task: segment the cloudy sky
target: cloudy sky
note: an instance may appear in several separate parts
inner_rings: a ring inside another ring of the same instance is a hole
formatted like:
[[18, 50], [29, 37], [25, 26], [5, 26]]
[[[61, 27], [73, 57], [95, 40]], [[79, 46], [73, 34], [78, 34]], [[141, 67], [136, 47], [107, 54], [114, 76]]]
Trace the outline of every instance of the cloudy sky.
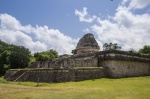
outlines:
[[78, 41], [84, 34], [89, 33], [93, 33], [102, 51], [102, 44], [111, 42], [114, 43], [118, 43], [122, 48], [122, 50], [128, 50], [131, 48], [137, 50], [141, 48], [145, 45], [150, 45], [150, 0], [112, 0], [114, 1], [108, 0], [0, 0], [0, 38], [1, 40], [10, 44], [20, 45], [24, 46], [29, 49], [32, 53], [41, 51], [45, 51], [50, 49], [54, 49], [60, 53], [58, 54], [71, 54], [71, 50], [75, 48]]

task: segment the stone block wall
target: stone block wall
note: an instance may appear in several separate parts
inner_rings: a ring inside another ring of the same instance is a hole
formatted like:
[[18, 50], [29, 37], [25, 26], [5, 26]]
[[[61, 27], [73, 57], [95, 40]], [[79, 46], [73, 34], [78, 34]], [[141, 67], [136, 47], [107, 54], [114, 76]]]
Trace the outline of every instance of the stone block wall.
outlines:
[[128, 77], [139, 76], [143, 76], [150, 75], [150, 55], [144, 55], [133, 53], [132, 53], [121, 51], [111, 50], [113, 51], [108, 51], [100, 52], [96, 55], [98, 55], [99, 63], [99, 65], [104, 67], [105, 69], [106, 67], [106, 76], [108, 77], [115, 78]]
[[54, 82], [61, 82], [70, 81], [69, 74], [69, 70], [60, 70], [46, 69], [40, 69], [42, 70], [38, 69], [40, 70], [36, 69], [38, 70], [31, 70], [28, 74], [27, 72], [27, 76], [28, 76], [26, 80], [28, 81], [41, 82], [49, 82], [47, 83]]
[[25, 81], [42, 82], [49, 82], [47, 83], [54, 82], [60, 82], [77, 81], [93, 79], [96, 79], [104, 77], [104, 68], [80, 68], [78, 69], [32, 69], [16, 70], [8, 70], [5, 75], [4, 77], [6, 80], [13, 81]]
[[111, 60], [105, 60], [107, 61], [102, 61], [100, 64], [106, 68], [107, 72], [107, 76], [113, 78], [129, 77], [140, 76], [145, 76], [150, 75], [150, 63], [140, 62], [131, 61]]
[[89, 55], [85, 56], [81, 56], [77, 55], [70, 57], [66, 58], [62, 58], [50, 59], [49, 61], [45, 61], [35, 62], [30, 65], [29, 68], [58, 68], [56, 69], [62, 68], [66, 68], [81, 67], [97, 67], [98, 65], [98, 57], [95, 57], [93, 53], [93, 56], [87, 56]]
[[98, 48], [93, 47], [95, 48], [89, 47], [88, 49], [83, 47], [84, 48], [80, 47], [81, 48], [77, 49], [77, 52], [78, 54], [83, 53], [96, 52], [100, 51], [99, 50], [99, 46]]
[[[49, 61], [35, 62], [30, 66], [26, 69], [20, 70], [8, 70], [5, 75], [5, 79], [13, 81], [17, 79], [17, 81], [31, 81], [38, 82], [36, 81], [43, 82], [57, 82], [74, 81], [78, 81], [105, 77], [116, 78], [126, 77], [141, 76], [145, 76], [149, 75], [150, 77], [150, 55], [144, 55], [126, 52], [122, 51], [111, 50], [109, 51], [104, 51], [92, 53], [87, 53], [74, 55], [70, 56], [62, 57], [54, 59], [50, 59]], [[21, 76], [19, 79], [17, 77]]]
[[103, 68], [96, 68], [90, 69], [86, 69], [82, 68], [84, 69], [79, 69], [75, 71], [76, 81], [80, 81], [85, 80], [94, 79], [92, 80], [105, 77], [105, 69]]

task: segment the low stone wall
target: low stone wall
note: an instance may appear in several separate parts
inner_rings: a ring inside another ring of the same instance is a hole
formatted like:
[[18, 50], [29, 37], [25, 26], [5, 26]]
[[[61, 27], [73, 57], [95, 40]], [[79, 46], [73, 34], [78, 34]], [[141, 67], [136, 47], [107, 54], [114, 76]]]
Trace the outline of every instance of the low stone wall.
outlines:
[[104, 60], [106, 61], [102, 61], [100, 64], [106, 68], [107, 72], [107, 74], [106, 72], [107, 77], [116, 78], [127, 77], [142, 76], [146, 76], [150, 75], [150, 63], [145, 62], [129, 61], [121, 60], [123, 61], [119, 60]]
[[25, 81], [42, 82], [49, 82], [47, 83], [54, 82], [61, 82], [74, 81], [78, 81], [91, 79], [95, 79], [104, 77], [104, 68], [77, 68], [73, 69], [32, 69], [16, 70], [8, 70], [5, 75], [4, 77], [6, 80], [15, 81]]
[[133, 61], [138, 62], [136, 61], [141, 62], [150, 63], [150, 55], [146, 55], [140, 54], [131, 53], [127, 52], [114, 50], [109, 50], [111, 51], [103, 51], [96, 54], [99, 60], [99, 61], [110, 60], [122, 60], [129, 61]]
[[76, 69], [75, 72], [76, 81], [86, 80], [93, 79], [93, 80], [96, 79], [105, 77], [105, 69], [103, 68], [96, 68], [90, 69], [86, 69], [82, 68], [84, 69]]
[[94, 47], [88, 47], [88, 49], [84, 47], [79, 47], [81, 48], [75, 49], [77, 50], [77, 54], [87, 53], [94, 52], [98, 52], [99, 51], [99, 47], [94, 46], [96, 47], [92, 48]]
[[[111, 50], [109, 51], [105, 51], [89, 53], [79, 54], [52, 59], [48, 61], [35, 62], [30, 66], [26, 69], [22, 70], [8, 70], [5, 75], [5, 79], [13, 81], [15, 80], [20, 81], [31, 81], [38, 82], [36, 81], [45, 82], [57, 82], [74, 81], [78, 81], [90, 79], [94, 79], [104, 77], [117, 78], [124, 77], [143, 76], [150, 75], [150, 55], [146, 55], [133, 53], [123, 51]], [[102, 67], [104, 68], [99, 68]]]
[[71, 57], [67, 58], [62, 58], [50, 59], [49, 61], [45, 61], [35, 62], [31, 64], [28, 68], [57, 68], [55, 69], [63, 68], [67, 68], [80, 67], [78, 66], [83, 67], [90, 67], [92, 66], [97, 67], [98, 63], [98, 57], [95, 57], [93, 53], [93, 56], [85, 56], [75, 55]]

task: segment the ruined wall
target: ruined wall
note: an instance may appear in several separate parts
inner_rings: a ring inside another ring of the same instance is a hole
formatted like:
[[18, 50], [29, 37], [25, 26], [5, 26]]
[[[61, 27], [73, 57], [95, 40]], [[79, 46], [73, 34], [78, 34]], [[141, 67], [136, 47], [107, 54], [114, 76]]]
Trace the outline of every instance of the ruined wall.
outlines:
[[100, 50], [95, 48], [89, 47], [88, 49], [83, 47], [82, 49], [82, 47], [78, 49], [77, 50], [78, 55], [80, 53], [85, 53], [94, 52], [98, 52]]
[[[71, 75], [71, 71], [70, 73], [69, 70], [60, 70], [54, 69], [56, 70], [52, 69], [33, 69], [29, 70], [29, 69], [27, 70], [18, 70], [16, 73], [16, 70], [11, 70], [7, 71], [7, 72], [4, 77], [6, 80], [15, 81], [26, 81], [41, 82], [46, 82], [50, 83], [51, 82], [61, 82], [68, 81], [72, 80], [68, 77]], [[14, 71], [13, 75], [12, 72], [12, 71]]]
[[49, 82], [47, 83], [54, 82], [61, 82], [74, 81], [78, 81], [91, 79], [95, 79], [104, 77], [104, 68], [80, 68], [76, 69], [32, 69], [16, 70], [8, 70], [5, 75], [4, 77], [6, 80], [13, 81], [25, 81], [42, 82]]
[[96, 68], [90, 69], [82, 68], [84, 69], [79, 69], [75, 70], [76, 81], [79, 81], [92, 79], [96, 79], [105, 77], [105, 69], [103, 68]]
[[[57, 82], [74, 81], [78, 81], [90, 79], [94, 79], [104, 77], [117, 78], [124, 77], [143, 76], [149, 75], [150, 77], [150, 55], [144, 55], [126, 52], [122, 51], [111, 50], [109, 51], [105, 51], [90, 53], [79, 54], [70, 56], [62, 57], [54, 59], [50, 59], [49, 61], [37, 62], [35, 62], [30, 66], [26, 69], [22, 70], [8, 70], [5, 75], [5, 79], [13, 81], [17, 79], [17, 81], [32, 81], [37, 82], [38, 80], [41, 82]], [[22, 74], [23, 76], [18, 79], [19, 75], [20, 77]]]
[[98, 65], [98, 57], [95, 57], [95, 54], [91, 53], [92, 54], [88, 54], [74, 55], [70, 57], [65, 58], [61, 58], [51, 59], [49, 61], [45, 61], [35, 62], [30, 65], [29, 68], [57, 68], [57, 69], [61, 68], [65, 68], [80, 67], [97, 67]]
[[139, 76], [143, 76], [150, 75], [150, 63], [138, 62], [133, 61], [129, 61], [113, 60], [107, 60], [105, 61], [101, 61], [103, 62], [99, 63], [107, 69], [107, 76], [110, 77], [114, 78], [127, 77]]
[[77, 54], [86, 53], [92, 52], [99, 51], [99, 47], [98, 44], [95, 39], [93, 34], [87, 33], [89, 34], [86, 34], [81, 38], [77, 44], [76, 51], [77, 49]]
[[37, 62], [33, 62], [28, 68], [48, 68], [49, 64], [50, 64], [49, 61], [35, 61]]
[[126, 51], [119, 51], [113, 50], [111, 51], [104, 51], [99, 53], [98, 56], [99, 61], [99, 65], [104, 67], [105, 69], [106, 67], [107, 73], [106, 75], [109, 77], [116, 78], [124, 77], [141, 76], [150, 75], [150, 55], [146, 55], [134, 53], [124, 52]]

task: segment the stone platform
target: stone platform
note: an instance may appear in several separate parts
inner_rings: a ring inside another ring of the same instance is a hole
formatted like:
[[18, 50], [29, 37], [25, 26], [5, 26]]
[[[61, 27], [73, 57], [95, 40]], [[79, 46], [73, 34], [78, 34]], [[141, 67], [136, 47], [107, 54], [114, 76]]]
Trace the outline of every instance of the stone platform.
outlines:
[[99, 67], [95, 68], [96, 67], [92, 67], [88, 68], [90, 67], [85, 68], [81, 67], [75, 67], [77, 68], [67, 69], [51, 69], [53, 68], [46, 69], [42, 68], [38, 69], [33, 68], [27, 69], [20, 69], [8, 70], [6, 73], [4, 78], [7, 80], [12, 81], [25, 81], [42, 82], [49, 82], [47, 83], [56, 82], [62, 82], [75, 81], [79, 81], [92, 79], [96, 79], [104, 77], [104, 68]]

